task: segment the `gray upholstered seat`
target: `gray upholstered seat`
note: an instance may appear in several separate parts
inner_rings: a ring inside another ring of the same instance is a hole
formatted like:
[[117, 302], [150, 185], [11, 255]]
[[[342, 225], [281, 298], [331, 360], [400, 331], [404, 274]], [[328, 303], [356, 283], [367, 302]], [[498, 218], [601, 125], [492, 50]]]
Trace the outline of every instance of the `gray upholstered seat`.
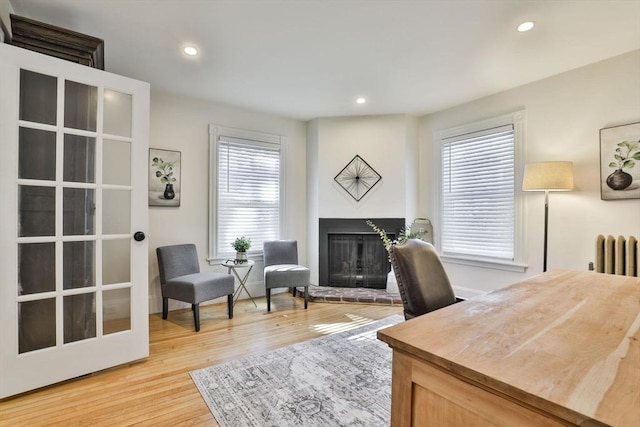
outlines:
[[297, 241], [293, 240], [279, 240], [277, 241], [265, 241], [263, 247], [264, 271], [264, 279], [266, 291], [267, 305], [268, 312], [270, 311], [271, 295], [270, 290], [274, 288], [280, 288], [285, 287], [292, 288], [293, 296], [296, 296], [296, 287], [304, 287], [304, 300], [305, 310], [308, 306], [308, 289], [310, 282], [310, 270], [306, 267], [298, 265]]
[[168, 312], [168, 298], [174, 299], [192, 304], [196, 332], [200, 330], [199, 307], [200, 303], [227, 295], [228, 303], [228, 312], [229, 318], [233, 318], [233, 303], [234, 281], [233, 276], [221, 273], [211, 272], [200, 272], [199, 263], [195, 244], [182, 244], [178, 245], [159, 247], [156, 250], [158, 260], [163, 304], [162, 318], [167, 320]]
[[439, 257], [433, 245], [418, 239], [409, 239], [401, 245], [391, 245], [389, 252], [404, 308], [405, 319], [410, 319], [452, 304], [457, 302], [453, 289]]

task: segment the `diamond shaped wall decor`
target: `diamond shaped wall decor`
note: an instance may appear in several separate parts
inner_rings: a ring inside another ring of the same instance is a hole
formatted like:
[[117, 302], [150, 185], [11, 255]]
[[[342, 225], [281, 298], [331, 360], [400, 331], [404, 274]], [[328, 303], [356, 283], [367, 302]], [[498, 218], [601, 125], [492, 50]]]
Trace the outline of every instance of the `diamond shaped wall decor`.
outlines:
[[365, 161], [357, 154], [342, 170], [334, 179], [343, 189], [357, 201], [359, 201], [381, 180], [381, 176]]

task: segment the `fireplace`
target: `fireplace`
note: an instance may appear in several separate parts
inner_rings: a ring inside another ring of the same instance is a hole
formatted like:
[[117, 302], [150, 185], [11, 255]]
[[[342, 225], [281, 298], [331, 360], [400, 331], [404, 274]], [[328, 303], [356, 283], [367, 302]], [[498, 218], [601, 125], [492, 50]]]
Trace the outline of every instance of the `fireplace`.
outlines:
[[[382, 289], [386, 288], [387, 275], [391, 269], [387, 253], [379, 236], [366, 223], [366, 219], [360, 219], [320, 218], [319, 223], [319, 285], [341, 287], [358, 287]], [[405, 225], [405, 218], [372, 218], [371, 220], [379, 227], [386, 230], [390, 238], [394, 239]]]

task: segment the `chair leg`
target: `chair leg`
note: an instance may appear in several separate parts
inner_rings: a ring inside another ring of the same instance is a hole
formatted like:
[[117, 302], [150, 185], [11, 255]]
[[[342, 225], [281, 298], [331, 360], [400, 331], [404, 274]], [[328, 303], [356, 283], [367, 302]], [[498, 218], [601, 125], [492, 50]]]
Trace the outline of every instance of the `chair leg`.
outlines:
[[228, 297], [228, 315], [229, 319], [232, 319], [233, 317], [233, 294], [229, 294]]
[[305, 288], [304, 286], [304, 308], [307, 309], [308, 305], [308, 295], [309, 293], [307, 285]]
[[199, 304], [192, 304], [192, 308], [194, 316], [195, 330], [197, 333], [200, 329], [200, 325], [199, 310]]
[[166, 320], [168, 316], [168, 299], [167, 297], [163, 297], [162, 300], [162, 319], [164, 319]]
[[271, 293], [269, 288], [267, 288], [266, 291], [267, 307], [267, 311], [270, 312], [271, 300]]
[[294, 286], [292, 289], [292, 293], [293, 297], [296, 297], [297, 287]]

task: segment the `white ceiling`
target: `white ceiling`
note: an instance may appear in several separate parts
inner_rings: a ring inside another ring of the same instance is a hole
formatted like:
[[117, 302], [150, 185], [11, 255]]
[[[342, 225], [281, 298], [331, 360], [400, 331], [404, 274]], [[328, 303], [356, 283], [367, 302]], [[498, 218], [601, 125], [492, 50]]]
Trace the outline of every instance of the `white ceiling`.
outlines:
[[[105, 39], [105, 67], [109, 71], [149, 82], [154, 90], [168, 91], [299, 119], [332, 116], [399, 113], [422, 114], [433, 112], [640, 48], [640, 0], [251, 0], [10, 0], [16, 14]], [[180, 50], [187, 42], [196, 45], [202, 53], [196, 58], [188, 58]], [[535, 29], [527, 33], [518, 33], [515, 27], [524, 20], [536, 21]], [[369, 103], [356, 105], [355, 98], [364, 95]]]

